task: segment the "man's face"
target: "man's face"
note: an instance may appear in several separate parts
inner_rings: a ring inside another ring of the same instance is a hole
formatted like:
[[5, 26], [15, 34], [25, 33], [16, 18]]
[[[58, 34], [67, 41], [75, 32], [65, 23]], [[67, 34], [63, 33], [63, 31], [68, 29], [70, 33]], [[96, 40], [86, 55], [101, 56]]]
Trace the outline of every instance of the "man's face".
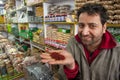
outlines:
[[78, 26], [79, 24], [78, 34], [80, 37], [83, 44], [87, 46], [93, 45], [100, 42], [102, 40], [102, 36], [105, 32], [106, 28], [106, 24], [104, 25], [102, 25], [100, 18], [101, 17], [97, 14], [93, 15], [89, 15], [86, 13], [81, 13], [79, 17], [79, 21]]

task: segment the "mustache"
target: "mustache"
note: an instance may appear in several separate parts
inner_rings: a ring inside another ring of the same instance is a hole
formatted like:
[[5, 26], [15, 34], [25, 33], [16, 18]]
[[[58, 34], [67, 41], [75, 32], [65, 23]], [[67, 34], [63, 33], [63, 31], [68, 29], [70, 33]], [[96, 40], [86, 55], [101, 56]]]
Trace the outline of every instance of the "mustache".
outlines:
[[93, 37], [90, 35], [86, 35], [78, 34], [80, 38], [89, 37]]
[[92, 36], [86, 35], [81, 35], [81, 37], [90, 37]]

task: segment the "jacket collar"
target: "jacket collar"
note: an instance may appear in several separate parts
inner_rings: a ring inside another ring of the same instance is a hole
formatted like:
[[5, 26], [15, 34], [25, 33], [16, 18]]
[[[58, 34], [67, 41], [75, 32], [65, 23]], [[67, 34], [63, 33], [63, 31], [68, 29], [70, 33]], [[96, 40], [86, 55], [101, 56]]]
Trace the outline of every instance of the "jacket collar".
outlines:
[[[110, 49], [115, 47], [116, 45], [115, 39], [113, 37], [110, 33], [106, 30], [105, 34], [103, 34], [103, 38], [99, 48], [102, 49], [102, 48], [106, 49]], [[75, 37], [75, 39], [78, 41], [76, 42], [82, 43], [79, 36], [78, 37], [78, 33]]]

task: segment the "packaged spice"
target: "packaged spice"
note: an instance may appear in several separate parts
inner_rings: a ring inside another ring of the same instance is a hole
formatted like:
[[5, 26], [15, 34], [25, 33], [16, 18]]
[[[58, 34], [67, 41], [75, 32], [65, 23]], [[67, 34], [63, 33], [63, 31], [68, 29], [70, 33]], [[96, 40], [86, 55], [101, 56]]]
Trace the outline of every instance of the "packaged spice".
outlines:
[[2, 75], [6, 75], [7, 73], [7, 71], [4, 61], [0, 61], [0, 74]]

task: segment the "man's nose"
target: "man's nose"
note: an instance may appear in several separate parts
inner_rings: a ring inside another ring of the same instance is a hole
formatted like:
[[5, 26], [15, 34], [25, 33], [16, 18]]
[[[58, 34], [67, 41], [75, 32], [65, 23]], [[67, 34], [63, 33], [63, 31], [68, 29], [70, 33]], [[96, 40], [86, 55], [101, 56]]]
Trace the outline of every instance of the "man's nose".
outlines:
[[88, 35], [89, 33], [89, 27], [87, 26], [85, 26], [82, 31], [82, 35]]

